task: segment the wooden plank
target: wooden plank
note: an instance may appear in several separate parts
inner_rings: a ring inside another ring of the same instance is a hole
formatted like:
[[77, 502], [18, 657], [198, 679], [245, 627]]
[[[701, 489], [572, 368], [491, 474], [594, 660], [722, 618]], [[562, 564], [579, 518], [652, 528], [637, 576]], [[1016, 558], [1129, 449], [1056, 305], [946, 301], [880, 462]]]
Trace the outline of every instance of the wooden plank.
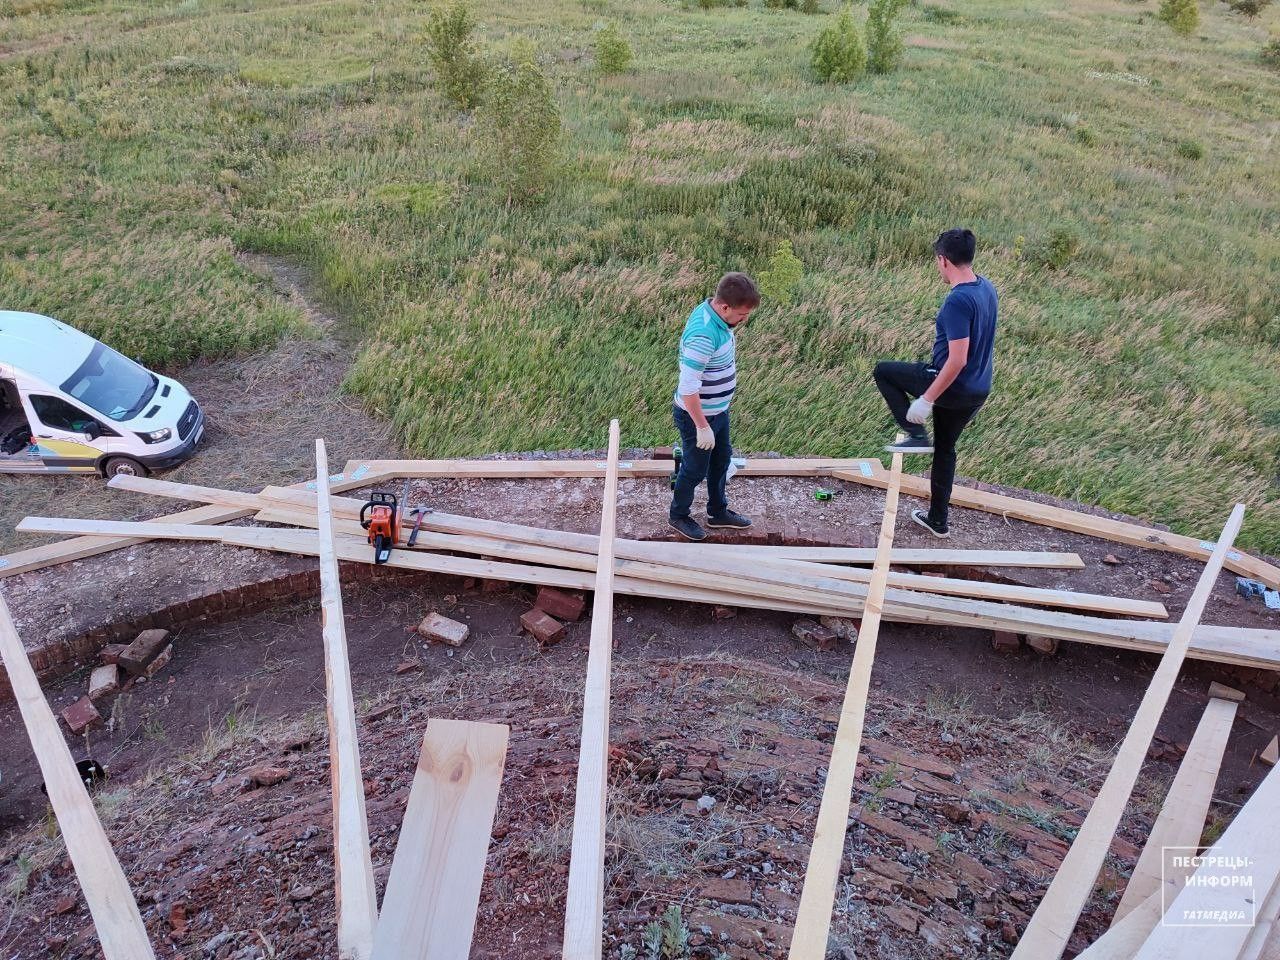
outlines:
[[608, 749], [614, 582], [614, 556], [618, 478], [619, 422], [614, 420], [610, 423], [607, 466], [599, 535], [599, 547], [583, 708], [583, 723], [577, 777], [562, 956], [566, 960], [601, 960], [603, 939], [605, 830], [608, 781]]
[[[1235, 960], [1247, 944], [1256, 910], [1280, 877], [1280, 831], [1275, 828], [1276, 811], [1280, 809], [1280, 768], [1267, 775], [1216, 843], [1204, 854], [1205, 860], [1170, 904], [1162, 923], [1156, 926], [1137, 953], [1134, 960]], [[1221, 917], [1240, 910], [1247, 919], [1238, 925], [1196, 921], [1200, 911], [1216, 912]], [[1243, 876], [1252, 877], [1252, 885], [1246, 888], [1232, 882]]]
[[[953, 490], [951, 503], [955, 505], [1135, 546], [1175, 553], [1203, 561], [1211, 555], [1213, 545], [1205, 541], [1128, 522], [1101, 517], [1003, 495], [957, 486]], [[1263, 582], [1273, 589], [1280, 589], [1280, 568], [1232, 548], [1223, 565], [1234, 572]], [[832, 478], [883, 488], [886, 482], [883, 469], [867, 471], [834, 469]], [[928, 480], [915, 477], [903, 477], [902, 493], [927, 499], [930, 495]]]
[[315, 444], [319, 498], [317, 543], [320, 563], [322, 626], [325, 663], [336, 882], [338, 953], [343, 960], [370, 960], [378, 911], [371, 859], [359, 745], [329, 489], [327, 454], [324, 442], [318, 439]]
[[1105, 780], [1063, 862], [1012, 954], [1014, 960], [1059, 960], [1094, 885], [1191, 642], [1193, 630], [1201, 618], [1216, 579], [1244, 519], [1244, 505], [1235, 506], [1166, 649]]
[[[1081, 569], [1085, 565], [1077, 553], [1063, 552], [947, 549], [904, 549], [893, 550], [890, 562], [895, 565], [946, 566], [950, 565], [1072, 569]], [[245, 497], [252, 497], [255, 508], [262, 508], [261, 498], [315, 510], [315, 496], [298, 486], [288, 487], [268, 486], [261, 494], [249, 495], [213, 488], [146, 478], [121, 476], [113, 479], [109, 485], [120, 489], [179, 499], [192, 499], [211, 504], [233, 505], [246, 503]], [[870, 564], [874, 560], [875, 549], [843, 547], [801, 547], [712, 544], [667, 543], [666, 547], [675, 549], [686, 555], [703, 558], [725, 552], [742, 553], [749, 556], [826, 563]], [[597, 537], [591, 534], [557, 532], [565, 538], [556, 545], [594, 554], [597, 548]], [[335, 516], [355, 519], [363, 501], [349, 498], [335, 498]], [[534, 531], [541, 528], [499, 524], [488, 534], [507, 539], [505, 527]], [[404, 526], [412, 527], [409, 519]], [[366, 481], [370, 475], [361, 474]]]
[[1178, 886], [1191, 871], [1180, 874], [1166, 863], [1163, 850], [1169, 847], [1198, 847], [1238, 704], [1232, 700], [1211, 698], [1207, 704], [1191, 741], [1129, 880], [1112, 922], [1119, 922], [1151, 895], [1159, 892], [1162, 882]]
[[877, 551], [864, 612], [835, 737], [789, 951], [789, 960], [824, 960], [827, 951], [830, 923], [844, 846], [853, 786], [887, 581], [898, 505], [898, 480], [901, 475], [901, 453], [894, 453]]
[[[132, 537], [83, 536], [66, 541], [13, 552], [0, 558], [0, 578], [6, 577], [122, 549], [149, 540], [146, 535]], [[140, 522], [156, 524], [221, 524], [251, 515], [256, 507], [243, 505], [252, 494], [238, 494], [233, 491], [219, 491], [222, 496], [216, 502], [225, 506], [204, 506]], [[146, 478], [121, 476], [112, 479], [107, 485], [121, 489], [139, 489], [129, 483], [164, 483], [167, 496], [199, 502], [204, 501], [207, 488]], [[363, 476], [359, 479], [349, 478], [330, 487], [333, 492], [349, 490], [368, 482]], [[188, 496], [180, 495], [184, 488]]]
[[[606, 462], [595, 460], [362, 460], [348, 462], [346, 470], [365, 468], [370, 472], [408, 478], [510, 478], [529, 479], [552, 478], [601, 478], [606, 476]], [[864, 464], [880, 466], [878, 461], [855, 458], [840, 459], [830, 458], [791, 459], [785, 458], [751, 458], [736, 472], [736, 476], [795, 476], [806, 477], [829, 476], [833, 470], [859, 471]], [[666, 477], [675, 469], [674, 461], [638, 459], [619, 461], [619, 475], [627, 477]]]
[[[948, 578], [889, 572], [890, 585], [932, 593], [1101, 612], [1116, 615], [1165, 618], [1168, 613], [1162, 604], [1093, 594]], [[725, 570], [724, 563], [740, 562], [735, 568], [741, 577], [765, 583], [786, 582], [786, 574], [807, 575], [838, 581], [870, 583], [871, 571], [768, 557], [761, 558], [743, 551], [719, 551], [699, 556], [694, 552], [670, 548], [684, 545], [619, 539], [615, 550], [619, 558], [645, 560], [698, 571]], [[482, 555], [514, 557], [509, 540], [496, 538], [490, 529], [482, 536], [421, 532], [433, 527], [457, 530], [470, 529], [470, 519], [435, 513], [423, 522], [417, 545], [424, 549], [449, 549]], [[531, 562], [548, 562], [579, 569], [594, 569], [594, 554], [559, 548], [533, 548], [545, 550], [540, 560], [528, 555], [518, 558]], [[258, 521], [315, 527], [314, 514], [303, 510], [268, 509], [254, 514]], [[537, 532], [531, 539], [543, 540], [549, 531], [525, 527], [511, 531], [521, 537], [520, 531]], [[338, 521], [348, 523], [343, 532], [357, 532], [353, 521]], [[845, 596], [847, 591], [830, 589], [832, 595]]]
[[1270, 894], [1263, 903], [1256, 922], [1239, 954], [1238, 960], [1280, 960], [1280, 880], [1272, 888]]
[[374, 939], [372, 960], [468, 960], [508, 744], [508, 725], [431, 718], [428, 724], [400, 832]]
[[1131, 960], [1163, 916], [1164, 905], [1162, 890], [1150, 895], [1122, 919], [1115, 923], [1100, 937], [1087, 948], [1076, 956], [1075, 960]]
[[106, 960], [149, 960], [154, 954], [134, 896], [99, 819], [56, 720], [46, 700], [13, 623], [8, 607], [0, 594], [0, 660], [5, 667], [70, 859], [78, 878]]
[[[1132, 620], [1115, 620], [892, 589], [886, 592], [885, 618], [899, 622], [1007, 630], [1160, 654], [1167, 648], [1175, 628], [1169, 624]], [[852, 583], [843, 600], [828, 601], [796, 588], [727, 579], [716, 574], [689, 572], [674, 583], [675, 567], [657, 574], [667, 579], [659, 584], [620, 575], [616, 592], [632, 595], [814, 614], [857, 615], [863, 608], [858, 585]], [[594, 578], [571, 571], [395, 550], [390, 565], [406, 569], [590, 590]], [[1280, 669], [1280, 631], [1202, 625], [1195, 629], [1187, 656], [1213, 662], [1266, 669]], [[316, 551], [313, 533], [262, 528], [153, 525], [146, 530], [149, 538], [214, 540], [230, 545], [310, 555]], [[21, 522], [18, 529], [47, 532], [137, 535], [139, 525], [122, 522], [30, 517]], [[339, 543], [340, 559], [369, 562], [368, 544], [344, 536]], [[636, 563], [620, 559], [619, 565]]]

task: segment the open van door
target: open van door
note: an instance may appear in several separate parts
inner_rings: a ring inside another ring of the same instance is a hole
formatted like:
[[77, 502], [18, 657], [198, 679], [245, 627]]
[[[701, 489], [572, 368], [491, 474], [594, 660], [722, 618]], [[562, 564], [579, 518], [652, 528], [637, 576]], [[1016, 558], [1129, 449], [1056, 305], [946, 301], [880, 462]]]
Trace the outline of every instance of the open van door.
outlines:
[[29, 418], [35, 457], [46, 471], [58, 472], [97, 473], [97, 462], [103, 454], [102, 445], [95, 442], [105, 436], [119, 436], [115, 432], [81, 409], [56, 396], [37, 394], [31, 394], [26, 398], [30, 406]]

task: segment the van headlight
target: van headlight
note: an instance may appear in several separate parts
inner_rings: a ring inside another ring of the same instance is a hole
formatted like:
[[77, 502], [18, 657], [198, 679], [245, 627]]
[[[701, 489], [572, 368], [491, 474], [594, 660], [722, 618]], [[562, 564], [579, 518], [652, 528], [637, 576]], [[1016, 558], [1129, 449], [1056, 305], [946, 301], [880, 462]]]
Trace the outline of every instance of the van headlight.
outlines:
[[137, 435], [146, 443], [150, 444], [162, 442], [171, 438], [173, 434], [172, 429], [167, 427], [151, 432], [138, 432]]

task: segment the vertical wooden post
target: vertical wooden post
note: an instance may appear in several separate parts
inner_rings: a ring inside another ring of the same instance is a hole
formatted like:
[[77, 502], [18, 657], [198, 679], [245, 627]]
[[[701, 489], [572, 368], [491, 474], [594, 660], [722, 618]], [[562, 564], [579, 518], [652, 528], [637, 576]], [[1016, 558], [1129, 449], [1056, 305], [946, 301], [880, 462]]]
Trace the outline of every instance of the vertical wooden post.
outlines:
[[316, 439], [318, 534], [331, 779], [338, 924], [338, 949], [341, 960], [369, 960], [377, 916], [376, 892], [371, 862], [363, 781], [337, 558], [334, 541], [327, 455], [323, 440]]
[[583, 712], [583, 723], [577, 781], [562, 957], [566, 960], [599, 960], [602, 954], [604, 895], [603, 882], [612, 638], [614, 561], [618, 473], [619, 421], [610, 422], [608, 458], [599, 539], [599, 545]]
[[847, 827], [853, 785], [888, 574], [898, 506], [902, 454], [893, 454], [883, 518], [871, 579], [825, 783], [789, 953], [790, 960], [824, 960]]
[[35, 674], [12, 621], [8, 607], [0, 595], [0, 660], [5, 666], [55, 814], [94, 923], [105, 960], [153, 960], [154, 954], [134, 897]]

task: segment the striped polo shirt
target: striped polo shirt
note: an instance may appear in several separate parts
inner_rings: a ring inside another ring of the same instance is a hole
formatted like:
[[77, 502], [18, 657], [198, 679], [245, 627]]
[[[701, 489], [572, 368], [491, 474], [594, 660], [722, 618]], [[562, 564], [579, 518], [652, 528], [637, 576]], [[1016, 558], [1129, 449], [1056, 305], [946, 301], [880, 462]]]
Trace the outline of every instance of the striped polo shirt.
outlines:
[[674, 403], [684, 410], [681, 396], [698, 393], [705, 416], [710, 417], [728, 410], [736, 385], [736, 352], [734, 332], [715, 311], [708, 299], [693, 310], [685, 326], [679, 345], [679, 380]]

